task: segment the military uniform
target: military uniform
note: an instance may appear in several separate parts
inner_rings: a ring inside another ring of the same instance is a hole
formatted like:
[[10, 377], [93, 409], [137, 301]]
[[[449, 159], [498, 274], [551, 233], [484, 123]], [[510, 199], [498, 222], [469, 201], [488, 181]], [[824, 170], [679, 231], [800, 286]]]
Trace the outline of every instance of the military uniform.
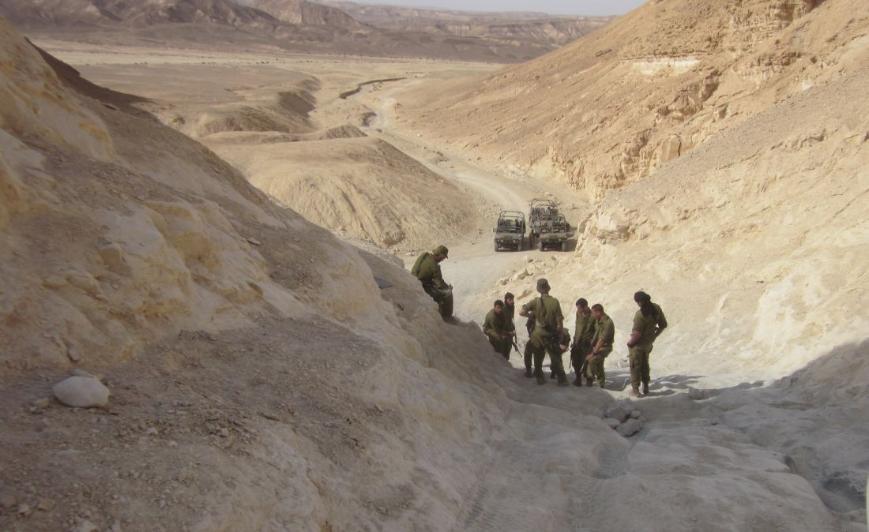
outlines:
[[432, 254], [425, 251], [417, 260], [412, 272], [421, 283], [424, 290], [428, 294], [438, 303], [442, 302], [443, 296], [440, 291], [449, 287], [443, 279], [441, 267]]
[[[562, 328], [560, 339], [558, 341], [559, 349], [559, 353], [562, 355], [570, 349], [571, 336], [567, 328]], [[557, 377], [553, 367], [550, 376], [553, 379]], [[563, 365], [563, 359], [562, 362]]]
[[512, 347], [512, 342], [509, 336], [508, 323], [507, 317], [505, 312], [497, 314], [494, 309], [489, 311], [485, 318], [483, 329], [491, 344], [495, 351], [509, 360], [510, 351]]
[[[505, 303], [503, 308], [503, 312], [506, 318], [506, 323], [507, 331], [513, 333], [515, 336], [515, 324], [514, 320], [515, 314], [515, 305], [509, 305]], [[507, 348], [507, 356], [508, 360], [513, 348], [513, 344], [512, 339]]]
[[581, 378], [580, 371], [585, 361], [585, 357], [591, 352], [591, 341], [594, 335], [595, 320], [589, 311], [586, 315], [577, 309], [575, 324], [574, 341], [571, 350], [571, 359], [578, 380]]
[[650, 374], [649, 357], [659, 330], [663, 330], [668, 326], [665, 315], [659, 305], [652, 303], [655, 312], [648, 316], [644, 316], [641, 309], [637, 311], [634, 318], [632, 332], [640, 334], [635, 346], [629, 349], [629, 356], [632, 388], [637, 389], [642, 382], [644, 389], [644, 393], [648, 393], [648, 385], [650, 381]]
[[528, 333], [529, 339], [524, 348], [524, 361], [526, 369], [526, 376], [530, 377], [533, 376], [533, 354], [530, 339], [534, 331], [536, 322], [535, 318], [529, 317], [526, 322], [526, 328]]
[[595, 379], [602, 388], [605, 384], [605, 371], [604, 366], [605, 358], [613, 351], [614, 334], [615, 330], [613, 322], [609, 316], [605, 314], [598, 320], [594, 320], [594, 334], [591, 341], [592, 349], [597, 346], [598, 342], [602, 340], [602, 344], [600, 349], [588, 363], [586, 372], [587, 384], [592, 385]]
[[559, 301], [553, 297], [545, 294], [523, 307], [528, 311], [534, 313], [535, 321], [535, 327], [528, 344], [534, 361], [534, 373], [540, 383], [545, 382], [542, 368], [544, 356], [549, 353], [551, 366], [560, 383], [566, 381], [566, 376], [564, 371], [559, 343], [560, 334], [558, 325], [564, 321]]

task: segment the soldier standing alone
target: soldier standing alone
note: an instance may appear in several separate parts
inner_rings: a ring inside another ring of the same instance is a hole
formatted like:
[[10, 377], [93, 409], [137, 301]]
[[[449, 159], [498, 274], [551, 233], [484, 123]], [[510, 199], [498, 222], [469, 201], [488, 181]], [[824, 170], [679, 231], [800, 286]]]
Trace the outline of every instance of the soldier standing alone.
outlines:
[[432, 253], [425, 252], [419, 256], [411, 270], [412, 274], [420, 281], [425, 292], [438, 304], [442, 316], [446, 319], [451, 318], [453, 310], [451, 287], [443, 279], [440, 263], [448, 258], [449, 249], [442, 245], [434, 249]]
[[650, 372], [649, 357], [655, 340], [668, 326], [666, 318], [660, 306], [652, 302], [650, 296], [641, 290], [634, 295], [634, 299], [640, 308], [636, 313], [634, 318], [631, 337], [628, 343], [632, 388], [631, 395], [638, 398], [640, 394], [639, 388], [641, 383], [643, 396], [649, 393]]
[[563, 367], [560, 345], [561, 332], [563, 328], [563, 316], [560, 304], [557, 299], [549, 295], [550, 287], [547, 279], [540, 279], [537, 283], [537, 291], [541, 294], [539, 298], [523, 306], [520, 315], [525, 317], [533, 315], [535, 319], [535, 328], [529, 341], [529, 345], [534, 359], [534, 375], [541, 386], [546, 382], [542, 367], [545, 354], [549, 354], [551, 367], [557, 378], [560, 385], [568, 385], [567, 380]]

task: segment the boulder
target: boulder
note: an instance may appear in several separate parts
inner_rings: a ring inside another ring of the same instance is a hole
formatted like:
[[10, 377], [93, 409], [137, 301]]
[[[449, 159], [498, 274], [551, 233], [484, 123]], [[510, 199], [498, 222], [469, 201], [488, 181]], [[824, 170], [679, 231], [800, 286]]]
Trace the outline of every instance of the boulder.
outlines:
[[607, 418], [603, 421], [611, 428], [614, 429], [614, 430], [618, 428], [621, 424], [622, 423], [617, 420], [612, 418]]
[[606, 417], [614, 419], [622, 423], [630, 417], [630, 411], [620, 405], [615, 405], [609, 408], [608, 408], [605, 414]]
[[632, 418], [623, 423], [616, 429], [619, 433], [621, 435], [626, 438], [630, 437], [638, 433], [643, 427], [642, 422], [637, 419]]
[[107, 406], [110, 393], [107, 387], [102, 384], [99, 380], [93, 377], [83, 376], [72, 376], [60, 382], [53, 387], [53, 392], [56, 398], [62, 403], [67, 406], [83, 408], [102, 407]]

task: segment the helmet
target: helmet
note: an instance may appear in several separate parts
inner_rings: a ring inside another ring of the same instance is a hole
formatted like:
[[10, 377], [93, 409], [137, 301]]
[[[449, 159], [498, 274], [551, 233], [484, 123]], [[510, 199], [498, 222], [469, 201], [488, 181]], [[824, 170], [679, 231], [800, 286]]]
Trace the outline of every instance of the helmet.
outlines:
[[433, 254], [433, 255], [437, 256], [441, 256], [448, 257], [449, 249], [445, 246], [441, 245], [434, 249]]

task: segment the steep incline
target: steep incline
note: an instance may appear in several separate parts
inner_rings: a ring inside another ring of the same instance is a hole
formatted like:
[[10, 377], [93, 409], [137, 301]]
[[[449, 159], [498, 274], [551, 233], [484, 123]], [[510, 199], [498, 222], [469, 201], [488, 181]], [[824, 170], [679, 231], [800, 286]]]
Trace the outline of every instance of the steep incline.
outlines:
[[598, 199], [609, 190], [644, 178], [666, 162], [684, 155], [721, 131], [734, 126], [772, 105], [814, 87], [830, 82], [858, 68], [865, 55], [869, 18], [860, 0], [753, 0], [742, 2], [667, 0], [651, 2], [608, 26], [536, 61], [499, 72], [486, 79], [419, 93], [420, 110], [408, 105], [408, 117], [416, 128], [438, 135], [444, 142], [478, 151], [489, 163], [513, 172], [560, 179]]

